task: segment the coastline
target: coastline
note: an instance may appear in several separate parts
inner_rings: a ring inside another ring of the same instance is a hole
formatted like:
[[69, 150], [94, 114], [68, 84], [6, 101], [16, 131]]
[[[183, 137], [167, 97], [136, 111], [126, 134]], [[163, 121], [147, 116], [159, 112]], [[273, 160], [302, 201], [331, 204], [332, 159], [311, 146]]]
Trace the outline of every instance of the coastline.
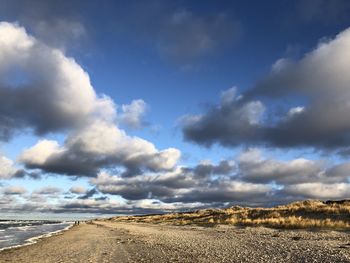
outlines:
[[54, 231], [36, 236], [30, 238], [25, 240], [23, 244], [20, 244], [2, 248], [0, 248], [0, 252], [7, 250], [20, 248], [23, 247], [33, 245], [40, 241], [44, 239], [49, 238], [53, 236], [61, 234], [71, 229], [74, 225], [73, 223], [69, 223], [71, 224], [62, 229]]

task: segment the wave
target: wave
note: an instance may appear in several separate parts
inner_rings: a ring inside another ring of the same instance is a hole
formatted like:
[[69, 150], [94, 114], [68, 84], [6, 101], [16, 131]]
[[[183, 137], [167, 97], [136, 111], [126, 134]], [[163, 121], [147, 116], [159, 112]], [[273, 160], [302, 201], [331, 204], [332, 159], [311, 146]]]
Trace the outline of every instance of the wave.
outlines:
[[[60, 229], [52, 231], [31, 237], [26, 239], [22, 241], [23, 243], [0, 248], [0, 251], [26, 246], [34, 244], [38, 242], [39, 240], [50, 237], [51, 236], [56, 235], [65, 231], [69, 230], [73, 225], [73, 224], [71, 221], [70, 223], [66, 222], [63, 222], [56, 225], [66, 224], [70, 224], [69, 225], [62, 229]], [[8, 239], [6, 240], [0, 240], [3, 242], [9, 241]], [[45, 224], [48, 225], [53, 225], [51, 224]]]

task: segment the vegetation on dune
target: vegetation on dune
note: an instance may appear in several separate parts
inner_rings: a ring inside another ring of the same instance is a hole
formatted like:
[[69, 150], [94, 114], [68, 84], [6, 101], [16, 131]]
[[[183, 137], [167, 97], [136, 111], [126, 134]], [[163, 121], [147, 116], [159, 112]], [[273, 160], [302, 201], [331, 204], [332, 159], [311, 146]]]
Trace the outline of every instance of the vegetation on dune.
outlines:
[[330, 201], [306, 200], [270, 208], [253, 208], [236, 206], [224, 209], [208, 209], [189, 212], [173, 213], [158, 215], [129, 216], [115, 217], [108, 219], [117, 222], [132, 222], [159, 223], [179, 225], [208, 225], [225, 224], [251, 226], [263, 226], [281, 228], [325, 228], [350, 229], [350, 200]]

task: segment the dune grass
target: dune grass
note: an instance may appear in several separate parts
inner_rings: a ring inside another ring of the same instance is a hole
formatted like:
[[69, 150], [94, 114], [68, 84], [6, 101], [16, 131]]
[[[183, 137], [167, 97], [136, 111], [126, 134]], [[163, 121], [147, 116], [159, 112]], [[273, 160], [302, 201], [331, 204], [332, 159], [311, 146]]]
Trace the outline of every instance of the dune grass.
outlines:
[[194, 225], [213, 226], [219, 224], [250, 226], [262, 226], [278, 228], [322, 228], [345, 229], [350, 229], [350, 200], [334, 201], [328, 201], [324, 202], [317, 200], [308, 200], [291, 203], [287, 205], [278, 206], [270, 208], [253, 208], [236, 206], [224, 209], [211, 209], [199, 210], [191, 212], [173, 213], [158, 215], [128, 216], [114, 217], [108, 220], [123, 222], [135, 222], [173, 224], [176, 225]]

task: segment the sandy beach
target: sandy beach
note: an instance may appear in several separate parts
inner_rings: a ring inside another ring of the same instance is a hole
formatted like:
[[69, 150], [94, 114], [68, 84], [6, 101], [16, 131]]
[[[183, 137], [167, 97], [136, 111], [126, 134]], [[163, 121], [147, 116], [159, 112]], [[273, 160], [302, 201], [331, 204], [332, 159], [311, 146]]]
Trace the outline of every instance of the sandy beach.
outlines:
[[248, 227], [244, 228], [231, 226], [203, 227], [191, 226], [180, 226], [127, 223], [97, 222], [93, 224], [82, 224], [58, 235], [43, 239], [33, 245], [7, 250], [0, 252], [0, 262], [31, 262], [35, 263], [48, 262], [172, 262], [350, 262], [350, 236], [348, 232], [343, 232], [327, 230], [321, 231], [293, 230], [279, 230], [261, 227]]

